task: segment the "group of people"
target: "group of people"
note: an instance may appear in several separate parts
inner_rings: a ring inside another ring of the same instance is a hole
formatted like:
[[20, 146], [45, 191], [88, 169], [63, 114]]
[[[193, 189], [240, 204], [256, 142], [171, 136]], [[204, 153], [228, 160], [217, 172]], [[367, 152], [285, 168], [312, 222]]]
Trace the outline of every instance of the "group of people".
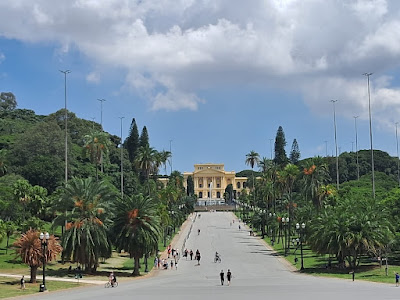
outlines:
[[[232, 278], [232, 274], [229, 268], [226, 274], [227, 281], [227, 285], [229, 286]], [[224, 285], [225, 275], [223, 270], [221, 270], [220, 275], [221, 286], [222, 285]]]
[[168, 263], [168, 259], [163, 259], [156, 257], [154, 260], [154, 268], [159, 269], [167, 269], [170, 267], [171, 271], [175, 266], [176, 271], [178, 267], [178, 261], [176, 260], [172, 260], [169, 262]]

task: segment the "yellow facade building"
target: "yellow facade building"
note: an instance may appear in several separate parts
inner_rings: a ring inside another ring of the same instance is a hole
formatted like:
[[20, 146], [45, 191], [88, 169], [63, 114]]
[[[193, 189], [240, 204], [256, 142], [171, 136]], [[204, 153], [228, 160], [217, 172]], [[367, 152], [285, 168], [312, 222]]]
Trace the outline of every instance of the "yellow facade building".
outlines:
[[213, 204], [221, 204], [225, 203], [224, 197], [225, 189], [231, 183], [233, 187], [233, 198], [235, 199], [240, 196], [241, 189], [247, 189], [247, 177], [236, 177], [235, 171], [225, 171], [224, 164], [217, 164], [208, 163], [204, 164], [195, 164], [193, 172], [183, 172], [184, 180], [184, 186], [187, 190], [187, 180], [190, 175], [192, 177], [194, 184], [194, 192], [198, 197], [198, 205]]

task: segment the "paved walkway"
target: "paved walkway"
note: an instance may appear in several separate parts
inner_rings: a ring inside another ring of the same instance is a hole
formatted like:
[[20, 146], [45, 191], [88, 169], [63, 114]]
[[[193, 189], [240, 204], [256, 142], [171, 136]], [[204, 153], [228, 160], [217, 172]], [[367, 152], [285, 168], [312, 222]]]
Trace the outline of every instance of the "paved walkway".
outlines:
[[[78, 280], [74, 278], [62, 278], [58, 277], [46, 276], [46, 280], [53, 281], [75, 282], [78, 282]], [[108, 280], [103, 281], [95, 280], [79, 279], [79, 282], [82, 283], [93, 284], [100, 285], [104, 285], [107, 281]], [[21, 278], [23, 274], [6, 274], [0, 273], [0, 277], [4, 277], [15, 278], [21, 279]], [[25, 280], [28, 281], [30, 280], [30, 276], [26, 276], [25, 274]], [[36, 278], [39, 280], [43, 279], [42, 278], [41, 276]]]
[[[365, 300], [380, 299], [386, 300], [393, 299], [400, 299], [400, 289], [392, 285], [371, 283], [363, 281], [342, 280], [309, 276], [292, 271], [265, 244], [259, 237], [250, 236], [247, 230], [239, 229], [237, 220], [231, 225], [234, 215], [229, 212], [209, 212], [201, 213], [201, 217], [196, 219], [192, 227], [192, 232], [185, 242], [185, 247], [194, 251], [198, 248], [201, 254], [200, 266], [195, 260], [180, 259], [177, 270], [159, 270], [156, 275], [143, 280], [137, 280], [122, 282], [116, 289], [107, 289], [97, 286], [88, 287], [84, 289], [74, 289], [28, 297], [34, 299], [51, 299], [57, 297], [58, 300], [85, 299], [135, 299], [157, 300], [161, 297], [176, 300], [215, 300], [241, 300], [250, 298], [257, 299], [271, 298], [284, 300], [288, 299], [303, 300], [352, 300], [356, 298]], [[232, 270], [233, 278], [230, 286], [220, 284], [219, 274], [222, 269], [226, 273], [227, 269]], [[222, 263], [214, 263], [213, 259], [216, 251], [220, 252], [222, 259]], [[184, 240], [185, 229], [181, 232], [177, 242]], [[197, 229], [201, 229], [201, 235], [197, 234]]]

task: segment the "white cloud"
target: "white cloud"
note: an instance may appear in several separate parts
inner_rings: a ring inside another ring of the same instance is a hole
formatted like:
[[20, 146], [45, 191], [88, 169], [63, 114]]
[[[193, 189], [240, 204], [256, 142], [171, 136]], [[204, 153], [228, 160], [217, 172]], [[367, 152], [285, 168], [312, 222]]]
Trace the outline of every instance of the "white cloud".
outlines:
[[0, 63], [2, 63], [5, 59], [6, 58], [4, 54], [0, 52]]
[[97, 84], [99, 83], [101, 78], [100, 79], [100, 74], [96, 72], [92, 72], [90, 73], [86, 76], [86, 80], [91, 83], [95, 83]]
[[[53, 0], [41, 0], [33, 1], [15, 0], [10, 3], [0, 2], [0, 35], [7, 38], [33, 42], [56, 41], [64, 51], [68, 52], [71, 46], [85, 54], [96, 64], [125, 69], [127, 74], [126, 83], [141, 93], [149, 102], [151, 109], [177, 110], [182, 109], [196, 110], [199, 104], [205, 102], [195, 94], [201, 89], [211, 89], [223, 85], [263, 85], [267, 82], [275, 87], [288, 88], [302, 93], [305, 101], [317, 114], [326, 112], [328, 101], [333, 98], [346, 102], [347, 111], [341, 110], [338, 102], [338, 113], [351, 117], [355, 113], [365, 115], [366, 80], [360, 75], [367, 71], [375, 72], [372, 83], [374, 110], [381, 124], [395, 117], [400, 91], [392, 85], [392, 80], [383, 76], [388, 69], [400, 66], [400, 3], [395, 0], [308, 0], [243, 1], [237, 0], [161, 0], [157, 1], [109, 0], [65, 0], [54, 6]], [[87, 81], [96, 82], [100, 79], [95, 72], [87, 76]]]

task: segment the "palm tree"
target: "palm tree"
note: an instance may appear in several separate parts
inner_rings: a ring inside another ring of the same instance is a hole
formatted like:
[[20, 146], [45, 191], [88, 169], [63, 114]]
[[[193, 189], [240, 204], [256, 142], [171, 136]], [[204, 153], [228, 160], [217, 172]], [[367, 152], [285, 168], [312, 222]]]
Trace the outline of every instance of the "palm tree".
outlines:
[[252, 150], [250, 153], [246, 154], [246, 159], [245, 161], [246, 165], [250, 165], [252, 169], [253, 177], [253, 185], [254, 203], [255, 201], [255, 187], [254, 170], [254, 165], [258, 164], [260, 160], [259, 155], [258, 153]]
[[164, 150], [160, 152], [160, 160], [162, 165], [164, 166], [165, 174], [167, 174], [167, 169], [166, 171], [167, 165], [167, 163], [171, 157], [171, 153], [170, 151], [166, 151]]
[[258, 167], [260, 168], [261, 172], [265, 174], [270, 169], [273, 164], [273, 162], [272, 160], [265, 157], [262, 157], [260, 161], [258, 163]]
[[330, 179], [329, 173], [327, 165], [317, 158], [312, 159], [305, 167], [303, 171], [303, 191], [305, 198], [311, 199], [314, 205], [317, 209], [321, 208], [323, 203], [321, 202], [324, 198], [319, 196], [319, 192], [322, 186], [326, 185]]
[[11, 221], [8, 221], [4, 223], [5, 227], [5, 232], [7, 237], [6, 248], [6, 255], [8, 252], [9, 244], [9, 240], [12, 235], [16, 232], [18, 228], [16, 224], [15, 223]]
[[54, 260], [57, 256], [62, 250], [62, 248], [58, 242], [58, 240], [51, 234], [47, 244], [45, 255], [43, 258], [43, 251], [41, 247], [41, 242], [39, 238], [39, 231], [31, 229], [24, 233], [23, 233], [19, 239], [15, 241], [13, 245], [18, 256], [20, 256], [23, 262], [29, 265], [30, 269], [30, 283], [36, 283], [37, 269], [43, 264], [43, 260], [46, 262]]
[[3, 149], [1, 149], [0, 152], [0, 176], [4, 176], [7, 172], [7, 167], [8, 163], [7, 158], [7, 150]]
[[107, 225], [109, 221], [108, 217], [110, 213], [108, 209], [110, 202], [115, 196], [103, 181], [98, 182], [92, 178], [82, 179], [74, 178], [68, 182], [64, 190], [63, 201], [71, 203], [73, 208], [70, 214], [69, 221], [66, 225], [66, 231], [61, 242], [64, 248], [64, 257], [68, 258], [72, 257], [73, 261], [84, 265], [86, 270], [90, 272], [96, 271], [100, 258], [107, 258], [111, 256], [111, 243], [107, 234]]
[[390, 243], [394, 237], [394, 230], [388, 217], [388, 213], [374, 199], [356, 198], [346, 198], [341, 200], [336, 207], [329, 206], [322, 212], [313, 219], [308, 230], [307, 242], [313, 250], [320, 254], [332, 254], [336, 256], [340, 266], [344, 266], [346, 260], [353, 271], [358, 266], [361, 255], [366, 254], [370, 254], [377, 255], [378, 251]]
[[153, 148], [148, 145], [146, 145], [139, 148], [136, 159], [136, 164], [137, 166], [141, 171], [142, 176], [147, 180], [148, 184], [148, 190], [150, 196], [150, 187], [149, 178], [151, 171], [155, 169], [154, 168], [155, 160], [157, 151]]
[[89, 155], [90, 161], [95, 164], [96, 170], [96, 179], [98, 179], [98, 166], [101, 161], [104, 154], [107, 154], [110, 143], [109, 136], [106, 132], [100, 131], [93, 131], [84, 137], [84, 152]]
[[157, 214], [157, 205], [155, 201], [149, 197], [145, 197], [141, 194], [130, 197], [125, 197], [116, 201], [114, 224], [112, 229], [115, 239], [115, 244], [118, 250], [123, 250], [129, 253], [134, 260], [134, 266], [133, 275], [137, 276], [140, 275], [139, 266], [139, 259], [151, 252], [157, 251], [158, 242], [160, 235], [160, 220]]

